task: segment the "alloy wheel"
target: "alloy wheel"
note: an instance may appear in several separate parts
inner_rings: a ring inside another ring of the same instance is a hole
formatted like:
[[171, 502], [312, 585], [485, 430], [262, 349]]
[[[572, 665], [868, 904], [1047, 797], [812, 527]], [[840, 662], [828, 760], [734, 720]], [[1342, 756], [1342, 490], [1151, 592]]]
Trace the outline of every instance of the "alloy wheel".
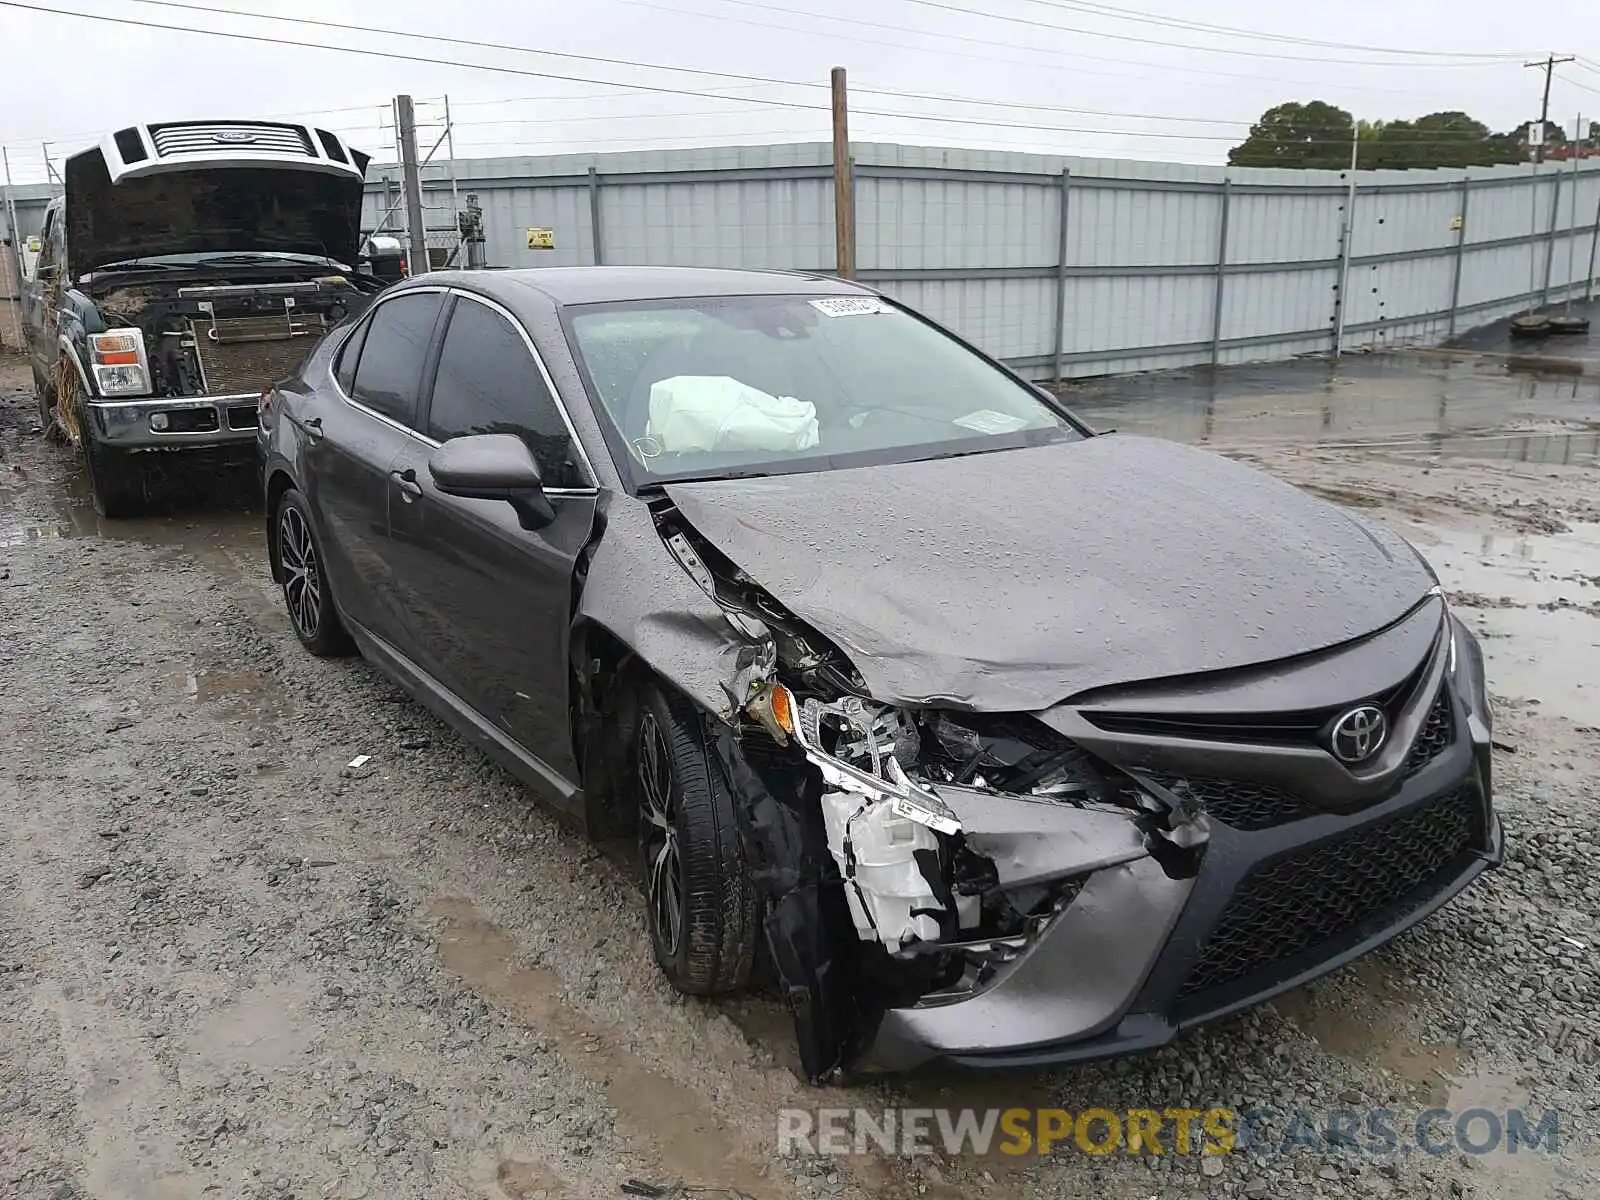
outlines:
[[316, 638], [320, 628], [321, 600], [321, 580], [316, 550], [309, 527], [302, 513], [292, 505], [285, 505], [279, 523], [279, 554], [283, 577], [283, 590], [288, 611], [299, 635], [308, 640]]
[[669, 753], [663, 733], [653, 713], [646, 711], [641, 717], [639, 735], [638, 778], [641, 809], [641, 839], [650, 917], [662, 950], [669, 958], [677, 954], [682, 936], [684, 890]]

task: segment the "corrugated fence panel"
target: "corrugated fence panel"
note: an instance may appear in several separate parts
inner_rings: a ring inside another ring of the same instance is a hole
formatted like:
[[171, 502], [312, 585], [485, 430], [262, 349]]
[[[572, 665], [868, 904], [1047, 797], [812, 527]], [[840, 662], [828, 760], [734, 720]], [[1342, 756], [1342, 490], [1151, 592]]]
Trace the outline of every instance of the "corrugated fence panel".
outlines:
[[857, 266], [862, 269], [1016, 268], [1053, 263], [1057, 256], [1058, 187], [984, 182], [949, 182], [868, 178], [858, 181], [856, 193]]
[[1004, 360], [1035, 357], [1050, 352], [1048, 316], [1054, 303], [1054, 281], [1042, 279], [993, 279], [890, 282], [883, 285], [882, 290], [959, 334], [991, 355]]
[[[593, 242], [590, 227], [588, 196], [586, 189], [538, 187], [493, 190], [479, 193], [484, 215], [487, 262], [497, 265], [524, 267], [587, 265], [593, 262]], [[549, 229], [553, 232], [554, 250], [538, 250], [527, 247], [529, 229]], [[429, 226], [436, 224], [430, 216]]]
[[[989, 151], [854, 143], [857, 265], [862, 279], [896, 295], [1037, 378], [1052, 375], [1058, 353], [1067, 376], [1205, 363], [1279, 359], [1333, 348], [1350, 177], [1345, 172], [1217, 168]], [[830, 271], [835, 257], [830, 145], [818, 143], [456, 161], [454, 195], [444, 165], [433, 163], [424, 172], [424, 206], [430, 246], [454, 245], [457, 207], [475, 194], [484, 212], [488, 261], [493, 268], [589, 264], [709, 266]], [[1600, 214], [1600, 165], [1551, 162], [1535, 172], [1530, 166], [1358, 173], [1349, 240], [1350, 268], [1343, 318], [1344, 346], [1362, 348], [1435, 340], [1588, 286]], [[404, 238], [405, 216], [396, 167], [371, 166], [362, 220]], [[36, 233], [51, 188], [30, 184], [12, 190], [21, 234]], [[1228, 219], [1220, 314], [1217, 309], [1219, 238], [1225, 206]], [[554, 249], [529, 249], [531, 229], [552, 230]], [[1067, 202], [1062, 229], [1062, 173], [1067, 173]]]
[[830, 188], [820, 181], [779, 179], [729, 182], [629, 183], [605, 187], [599, 193], [604, 261], [608, 264], [797, 269], [831, 268], [834, 257], [834, 234]]
[[[1070, 192], [1067, 262], [1079, 266], [1159, 266], [1215, 263], [1221, 203], [1219, 194], [1108, 188], [1075, 183]], [[1055, 261], [1054, 236], [1045, 262]]]
[[1162, 276], [1081, 277], [1069, 280], [1064, 311], [1064, 351], [1071, 355], [1084, 355], [1094, 351], [1155, 347], [1209, 340], [1211, 328], [1211, 300], [1215, 283], [1210, 276], [1170, 275]]
[[1303, 334], [1323, 328], [1330, 328], [1331, 288], [1337, 272], [1331, 267], [1320, 271], [1248, 271], [1227, 274], [1223, 297], [1221, 335], [1224, 341], [1246, 338], [1262, 342], [1277, 335]]
[[1339, 253], [1343, 196], [1294, 194], [1276, 195], [1253, 192], [1233, 195], [1230, 199], [1230, 229], [1228, 258], [1231, 263], [1261, 263], [1335, 259]]

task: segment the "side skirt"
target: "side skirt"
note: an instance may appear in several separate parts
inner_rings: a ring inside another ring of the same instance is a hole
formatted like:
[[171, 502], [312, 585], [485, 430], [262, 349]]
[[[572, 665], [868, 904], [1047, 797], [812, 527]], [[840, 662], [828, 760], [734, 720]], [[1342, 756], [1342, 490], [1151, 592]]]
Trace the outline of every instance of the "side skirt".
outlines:
[[559, 816], [586, 834], [584, 797], [581, 787], [558, 773], [484, 719], [480, 714], [380, 637], [356, 623], [342, 618], [364, 657], [397, 682], [420, 703], [442, 719], [543, 798], [547, 799]]

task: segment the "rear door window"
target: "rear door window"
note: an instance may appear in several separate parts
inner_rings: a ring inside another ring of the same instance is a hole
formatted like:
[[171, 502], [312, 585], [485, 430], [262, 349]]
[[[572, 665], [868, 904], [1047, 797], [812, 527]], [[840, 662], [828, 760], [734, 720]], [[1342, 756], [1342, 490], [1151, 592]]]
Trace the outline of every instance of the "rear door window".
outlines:
[[552, 488], [587, 487], [568, 428], [544, 377], [520, 333], [504, 316], [489, 307], [462, 297], [453, 310], [441, 349], [429, 411], [427, 435], [442, 442], [458, 436], [489, 433], [511, 433], [523, 438], [539, 465], [544, 486]]
[[358, 403], [409, 428], [417, 428], [422, 373], [432, 336], [445, 296], [439, 292], [419, 292], [401, 295], [378, 305], [368, 323], [349, 395]]
[[360, 322], [347, 338], [344, 345], [339, 352], [334, 374], [341, 389], [348, 395], [353, 395], [354, 376], [363, 344], [366, 338], [370, 322]]

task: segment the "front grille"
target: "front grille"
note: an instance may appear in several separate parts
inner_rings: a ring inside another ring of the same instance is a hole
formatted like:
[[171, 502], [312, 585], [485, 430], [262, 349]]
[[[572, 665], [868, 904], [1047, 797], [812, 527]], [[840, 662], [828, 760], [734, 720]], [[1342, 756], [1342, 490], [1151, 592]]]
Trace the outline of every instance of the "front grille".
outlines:
[[208, 326], [196, 322], [194, 331], [196, 348], [206, 393], [212, 396], [258, 394], [272, 383], [295, 374], [318, 340], [309, 336], [248, 341], [217, 341], [208, 337]]
[[1454, 720], [1448, 691], [1441, 687], [1418, 734], [1404, 765], [1404, 775], [1409, 778], [1425, 767], [1448, 748], [1454, 737]]
[[1317, 814], [1318, 810], [1293, 793], [1258, 783], [1202, 777], [1197, 778], [1154, 775], [1153, 780], [1178, 795], [1192, 800], [1214, 819], [1240, 830], [1249, 831], [1266, 829]]
[[1342, 714], [1361, 702], [1378, 705], [1393, 722], [1401, 709], [1409, 705], [1432, 659], [1424, 658], [1404, 680], [1381, 692], [1337, 705], [1310, 709], [1260, 713], [1211, 713], [1132, 711], [1121, 709], [1082, 709], [1083, 717], [1106, 732], [1241, 744], [1278, 745], [1324, 745], [1328, 727]]
[[228, 150], [257, 151], [304, 156], [311, 156], [313, 152], [301, 128], [290, 125], [248, 122], [186, 122], [153, 125], [148, 128], [157, 153], [163, 157], [192, 154], [210, 154]]
[[1471, 846], [1475, 825], [1476, 791], [1464, 786], [1334, 842], [1320, 844], [1254, 869], [1243, 881], [1210, 934], [1179, 996], [1185, 997], [1240, 979], [1351, 931], [1369, 917], [1394, 904], [1435, 878]]

